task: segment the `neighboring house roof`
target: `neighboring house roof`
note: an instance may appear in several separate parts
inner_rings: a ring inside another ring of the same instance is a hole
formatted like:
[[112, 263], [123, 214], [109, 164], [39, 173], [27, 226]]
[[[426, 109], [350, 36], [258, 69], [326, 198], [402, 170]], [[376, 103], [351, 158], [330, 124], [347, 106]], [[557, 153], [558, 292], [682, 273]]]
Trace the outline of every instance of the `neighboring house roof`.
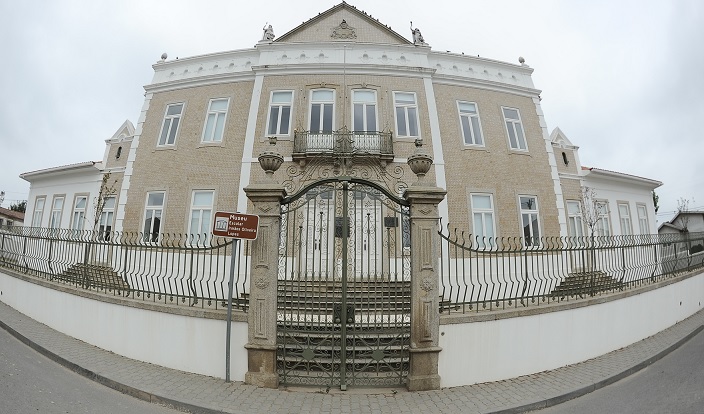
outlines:
[[29, 182], [35, 178], [40, 178], [43, 176], [73, 172], [77, 172], [83, 169], [87, 169], [94, 168], [99, 169], [102, 163], [97, 161], [89, 161], [87, 162], [78, 163], [55, 167], [22, 173], [19, 177]]
[[[388, 33], [391, 37], [396, 39], [399, 43], [409, 45], [413, 43], [393, 30], [388, 26], [382, 23], [377, 19], [372, 18], [372, 16], [343, 1], [343, 2], [321, 13], [275, 39], [274, 42], [284, 42], [306, 28], [342, 10], [345, 10], [357, 15], [361, 18], [376, 26], [380, 29]], [[330, 41], [329, 37], [325, 40]]]
[[658, 231], [659, 233], [661, 229], [670, 228], [675, 230], [678, 231], [678, 232], [683, 230], [681, 226], [676, 225], [669, 222], [664, 222], [658, 227]]
[[18, 221], [24, 221], [25, 213], [21, 212], [13, 211], [13, 210], [0, 207], [0, 215], [8, 217]]
[[652, 187], [653, 189], [659, 187], [663, 185], [663, 183], [659, 181], [637, 176], [614, 171], [608, 170], [592, 167], [584, 167], [583, 165], [582, 169], [586, 174], [584, 175], [593, 174], [596, 176], [601, 176], [605, 178], [609, 178], [618, 180], [623, 181], [640, 183], [641, 184]]
[[684, 227], [675, 223], [681, 215], [704, 215], [704, 211], [698, 210], [692, 210], [690, 211], [678, 211], [672, 219], [667, 222], [665, 222], [659, 226], [658, 231], [663, 228], [669, 228], [674, 229], [678, 231], [683, 231]]

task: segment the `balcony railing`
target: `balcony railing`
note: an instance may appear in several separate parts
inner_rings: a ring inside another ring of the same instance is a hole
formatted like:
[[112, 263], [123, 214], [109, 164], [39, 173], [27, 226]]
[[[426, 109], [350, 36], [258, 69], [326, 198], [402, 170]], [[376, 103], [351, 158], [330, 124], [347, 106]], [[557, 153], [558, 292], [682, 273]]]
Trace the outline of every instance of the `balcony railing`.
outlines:
[[392, 161], [394, 156], [391, 132], [367, 131], [351, 131], [344, 129], [338, 131], [326, 132], [296, 131], [294, 137], [294, 143], [293, 160], [300, 160], [310, 157], [323, 156], [335, 157], [340, 156], [368, 156], [377, 157], [384, 161]]

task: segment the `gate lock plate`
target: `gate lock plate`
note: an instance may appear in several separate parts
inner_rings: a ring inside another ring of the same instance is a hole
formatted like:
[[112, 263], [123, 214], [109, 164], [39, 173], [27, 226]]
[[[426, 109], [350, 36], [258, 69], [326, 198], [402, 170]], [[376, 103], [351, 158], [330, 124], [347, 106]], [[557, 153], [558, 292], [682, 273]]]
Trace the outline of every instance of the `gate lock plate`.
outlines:
[[[333, 310], [333, 317], [334, 323], [338, 324], [342, 324], [342, 303], [335, 303]], [[346, 324], [350, 324], [354, 323], [355, 319], [355, 311], [354, 306], [347, 305], [346, 310]]]

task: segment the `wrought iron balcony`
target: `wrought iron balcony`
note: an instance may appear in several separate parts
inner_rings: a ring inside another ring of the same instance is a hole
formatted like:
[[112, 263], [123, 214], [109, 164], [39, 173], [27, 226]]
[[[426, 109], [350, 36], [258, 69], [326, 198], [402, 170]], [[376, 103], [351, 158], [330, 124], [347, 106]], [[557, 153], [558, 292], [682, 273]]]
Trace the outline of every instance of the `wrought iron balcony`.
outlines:
[[292, 156], [294, 160], [304, 160], [308, 158], [325, 156], [332, 157], [375, 157], [384, 162], [388, 162], [394, 159], [392, 136], [392, 132], [366, 131], [350, 131], [344, 128], [338, 131], [328, 132], [294, 131], [294, 147]]

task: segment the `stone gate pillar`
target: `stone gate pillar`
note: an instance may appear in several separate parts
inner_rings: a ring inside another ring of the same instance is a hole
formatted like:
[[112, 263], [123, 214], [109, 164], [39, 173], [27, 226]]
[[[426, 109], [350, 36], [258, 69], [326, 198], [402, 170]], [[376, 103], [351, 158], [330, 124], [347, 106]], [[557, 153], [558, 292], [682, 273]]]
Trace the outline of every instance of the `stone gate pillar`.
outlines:
[[266, 152], [259, 156], [260, 164], [267, 174], [267, 178], [264, 182], [251, 185], [243, 189], [254, 206], [253, 213], [259, 215], [259, 227], [257, 237], [252, 243], [250, 271], [250, 288], [248, 318], [248, 342], [245, 346], [248, 352], [248, 370], [244, 377], [246, 383], [263, 387], [278, 388], [278, 377], [276, 365], [277, 303], [278, 251], [280, 236], [280, 224], [281, 202], [286, 194], [284, 188], [273, 180], [273, 173], [282, 164], [283, 158], [278, 154]]
[[439, 262], [441, 243], [438, 233], [439, 218], [438, 205], [444, 198], [446, 194], [445, 190], [425, 182], [424, 177], [432, 163], [432, 158], [421, 152], [419, 143], [417, 143], [418, 151], [408, 159], [409, 166], [420, 179], [405, 191], [404, 196], [410, 203], [411, 237], [411, 320], [410, 367], [407, 386], [410, 391], [440, 389], [440, 377], [438, 373], [438, 355], [441, 350], [439, 346]]

